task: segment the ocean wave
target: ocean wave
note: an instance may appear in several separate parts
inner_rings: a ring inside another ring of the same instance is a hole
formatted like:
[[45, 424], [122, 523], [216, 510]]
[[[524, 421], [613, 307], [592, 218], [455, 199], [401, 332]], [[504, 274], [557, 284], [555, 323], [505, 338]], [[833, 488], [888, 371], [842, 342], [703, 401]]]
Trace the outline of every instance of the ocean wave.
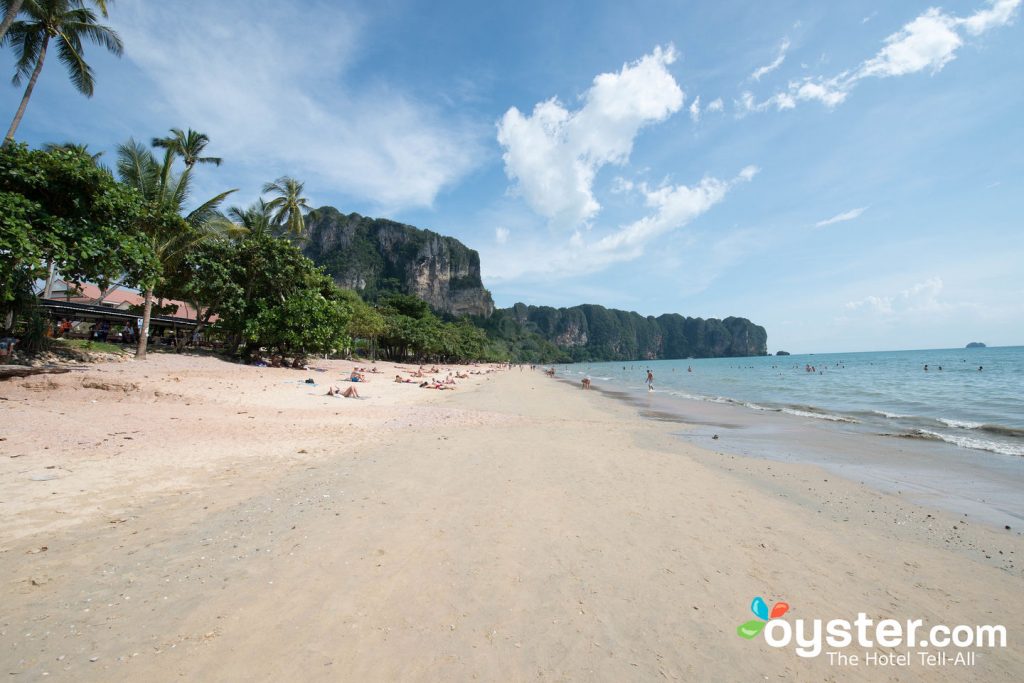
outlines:
[[908, 418], [912, 416], [906, 415], [879, 410], [871, 410], [870, 413], [891, 419], [895, 419]]
[[966, 436], [951, 434], [944, 434], [927, 430], [915, 430], [908, 438], [923, 438], [933, 440], [940, 440], [960, 447], [986, 451], [1002, 455], [1017, 456], [1024, 456], [1024, 445], [1019, 445], [993, 441]]
[[781, 409], [777, 408], [763, 406], [755, 403], [749, 402], [742, 403], [743, 406], [757, 411], [766, 412], [781, 412]]
[[938, 422], [948, 427], [966, 430], [976, 430], [996, 435], [1017, 438], [1024, 438], [1024, 429], [1017, 428], [1004, 425], [989, 423], [984, 423], [943, 418], [938, 418]]
[[797, 416], [824, 420], [834, 422], [850, 423], [855, 424], [860, 421], [852, 418], [834, 414], [823, 411], [812, 406], [799, 406], [797, 407], [786, 407], [781, 409], [783, 412]]
[[949, 427], [963, 429], [976, 429], [982, 427], [983, 423], [943, 418], [938, 418], [938, 421]]

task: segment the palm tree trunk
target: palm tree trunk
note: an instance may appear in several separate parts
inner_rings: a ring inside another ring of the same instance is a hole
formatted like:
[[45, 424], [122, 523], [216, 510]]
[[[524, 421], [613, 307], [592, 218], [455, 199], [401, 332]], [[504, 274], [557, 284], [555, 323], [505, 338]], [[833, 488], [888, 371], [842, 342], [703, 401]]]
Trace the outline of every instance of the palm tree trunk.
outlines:
[[145, 290], [142, 329], [140, 330], [135, 359], [137, 360], [145, 360], [147, 348], [150, 322], [153, 302], [153, 288], [150, 287]]
[[11, 0], [9, 3], [8, 8], [0, 26], [0, 41], [3, 37], [7, 32], [20, 11], [23, 0]]
[[55, 263], [53, 259], [50, 259], [48, 265], [48, 273], [43, 293], [43, 298], [48, 300], [51, 296], [55, 277]]
[[100, 292], [100, 297], [96, 300], [95, 305], [102, 305], [106, 298], [121, 287], [123, 283], [117, 283], [112, 285], [106, 289]]
[[49, 35], [47, 35], [43, 42], [35, 68], [30, 78], [20, 105], [16, 113], [5, 139], [5, 145], [13, 141], [15, 132], [22, 118], [43, 65], [49, 40]]

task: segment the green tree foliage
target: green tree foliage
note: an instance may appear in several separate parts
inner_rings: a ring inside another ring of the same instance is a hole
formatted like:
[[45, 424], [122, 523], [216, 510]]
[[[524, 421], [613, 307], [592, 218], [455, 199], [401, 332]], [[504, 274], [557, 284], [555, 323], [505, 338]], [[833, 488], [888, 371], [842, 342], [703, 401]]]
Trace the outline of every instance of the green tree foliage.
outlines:
[[306, 355], [310, 353], [334, 353], [346, 347], [349, 341], [346, 331], [352, 313], [345, 301], [334, 296], [333, 283], [326, 277], [312, 277], [305, 285], [289, 293], [283, 300], [261, 301], [256, 316], [245, 321], [244, 332], [245, 339], [254, 345], [276, 349], [282, 354]]
[[234, 244], [228, 237], [220, 237], [201, 241], [191, 246], [177, 263], [175, 268], [166, 274], [162, 285], [156, 294], [162, 297], [181, 300], [191, 304], [196, 313], [196, 333], [202, 333], [226, 302], [241, 297], [244, 289], [244, 283], [234, 280], [238, 275], [230, 260], [234, 257]]
[[151, 277], [157, 266], [147, 242], [136, 228], [147, 209], [136, 192], [118, 183], [105, 171], [96, 167], [88, 153], [57, 148], [51, 151], [30, 150], [23, 145], [8, 145], [0, 149], [0, 306], [15, 301], [36, 277], [44, 273], [43, 264], [51, 262], [69, 280], [97, 282], [103, 288], [115, 278], [128, 274], [137, 281]]
[[349, 346], [348, 328], [355, 306], [350, 296], [341, 290], [289, 241], [263, 232], [243, 233], [238, 239], [217, 238], [194, 245], [186, 252], [162, 293], [194, 302], [203, 309], [203, 317], [206, 322], [218, 315], [217, 327], [229, 337], [232, 351], [243, 345], [248, 354], [266, 348], [287, 356], [337, 352]]
[[367, 342], [369, 355], [376, 359], [376, 350], [378, 339], [383, 335], [387, 328], [384, 316], [377, 310], [369, 305], [355, 292], [351, 290], [340, 290], [340, 297], [346, 301], [352, 311], [348, 324], [348, 333], [355, 340], [363, 340]]
[[502, 348], [491, 345], [484, 331], [465, 318], [455, 322], [445, 322], [432, 312], [428, 304], [416, 296], [393, 293], [383, 297], [378, 309], [384, 320], [384, 330], [380, 338], [381, 349], [387, 358], [401, 362], [411, 360], [419, 361], [464, 362], [474, 360], [503, 360], [507, 357]]

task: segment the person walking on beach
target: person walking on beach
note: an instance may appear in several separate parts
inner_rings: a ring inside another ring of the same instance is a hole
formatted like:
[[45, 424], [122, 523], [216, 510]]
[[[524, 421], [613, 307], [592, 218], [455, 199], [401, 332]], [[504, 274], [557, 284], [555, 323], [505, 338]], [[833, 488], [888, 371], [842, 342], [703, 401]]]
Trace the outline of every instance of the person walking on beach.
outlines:
[[646, 383], [649, 391], [654, 391], [654, 376], [651, 370], [648, 367], [647, 373]]

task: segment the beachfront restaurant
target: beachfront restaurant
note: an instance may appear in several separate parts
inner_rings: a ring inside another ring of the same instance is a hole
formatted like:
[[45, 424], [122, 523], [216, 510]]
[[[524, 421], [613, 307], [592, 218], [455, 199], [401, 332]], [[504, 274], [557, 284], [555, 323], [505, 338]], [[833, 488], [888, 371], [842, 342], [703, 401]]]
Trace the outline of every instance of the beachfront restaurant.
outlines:
[[[39, 299], [38, 305], [56, 325], [65, 320], [68, 324], [67, 329], [58, 332], [60, 337], [84, 339], [114, 343], [133, 343], [141, 325], [141, 316], [136, 312], [107, 306], [86, 304], [47, 299]], [[177, 340], [191, 335], [197, 324], [195, 320], [169, 316], [152, 316], [150, 323], [150, 344], [155, 346], [164, 345], [174, 345]], [[126, 327], [130, 330], [126, 336], [124, 331]]]
[[[54, 336], [118, 343], [134, 343], [141, 327], [142, 318], [141, 311], [144, 300], [140, 293], [129, 288], [115, 287], [103, 290], [91, 283], [72, 283], [57, 279], [50, 288], [50, 296], [38, 298], [38, 306], [53, 322]], [[197, 325], [195, 311], [182, 301], [164, 301], [178, 307], [174, 315], [152, 315], [150, 323], [150, 345], [171, 345], [182, 339], [192, 342], [191, 336]]]

